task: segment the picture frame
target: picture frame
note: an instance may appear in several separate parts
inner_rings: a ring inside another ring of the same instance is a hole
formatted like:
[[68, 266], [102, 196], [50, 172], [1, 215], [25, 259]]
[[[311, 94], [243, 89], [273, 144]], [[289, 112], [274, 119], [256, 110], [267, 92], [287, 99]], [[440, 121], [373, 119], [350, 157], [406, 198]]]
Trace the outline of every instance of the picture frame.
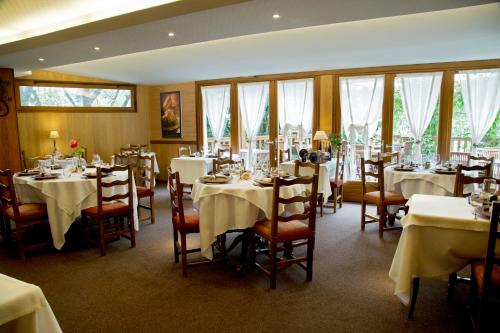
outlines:
[[160, 114], [162, 134], [162, 138], [182, 138], [182, 118], [181, 95], [180, 91], [175, 91], [171, 92], [164, 92], [160, 93]]

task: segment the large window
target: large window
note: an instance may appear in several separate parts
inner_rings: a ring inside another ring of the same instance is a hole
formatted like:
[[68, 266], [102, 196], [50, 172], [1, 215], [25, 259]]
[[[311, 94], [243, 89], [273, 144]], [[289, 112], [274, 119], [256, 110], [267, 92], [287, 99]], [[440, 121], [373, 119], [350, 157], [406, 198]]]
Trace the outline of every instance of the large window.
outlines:
[[278, 88], [278, 127], [279, 139], [284, 145], [279, 148], [304, 147], [310, 147], [312, 140], [313, 97], [314, 93], [314, 83], [313, 79], [302, 79], [298, 80], [294, 80], [278, 81], [277, 90]]
[[217, 148], [230, 146], [230, 85], [218, 85], [216, 86], [201, 87], [202, 99], [204, 146], [205, 152], [216, 152]]
[[412, 159], [418, 162], [425, 160], [434, 159], [437, 151], [437, 136], [439, 117], [439, 96], [441, 85], [442, 73], [425, 73], [397, 75], [395, 82], [394, 96], [393, 129], [393, 151], [400, 151], [402, 159]]
[[19, 81], [16, 83], [17, 89], [17, 102], [18, 108], [22, 111], [130, 111], [135, 111], [135, 86], [123, 86], [96, 84], [66, 83], [35, 82], [29, 81]]

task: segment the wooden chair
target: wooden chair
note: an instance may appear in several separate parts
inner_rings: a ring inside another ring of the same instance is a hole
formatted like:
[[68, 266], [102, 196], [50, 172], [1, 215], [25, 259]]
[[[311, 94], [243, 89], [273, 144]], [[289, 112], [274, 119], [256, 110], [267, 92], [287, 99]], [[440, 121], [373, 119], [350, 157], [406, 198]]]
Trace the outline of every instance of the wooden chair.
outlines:
[[333, 209], [335, 214], [337, 209], [337, 204], [339, 204], [339, 207], [342, 208], [343, 200], [343, 195], [344, 173], [344, 169], [346, 158], [346, 152], [344, 151], [341, 152], [341, 149], [337, 149], [335, 177], [330, 179], [330, 186], [332, 191], [332, 195], [330, 196], [329, 201], [333, 201]]
[[500, 297], [500, 256], [496, 255], [496, 244], [500, 238], [500, 233], [498, 229], [500, 210], [500, 202], [494, 202], [491, 216], [486, 257], [484, 260], [476, 260], [471, 263], [471, 280], [472, 284], [471, 293], [471, 301], [475, 296], [479, 296], [479, 332], [486, 332], [488, 327], [488, 314], [489, 298], [493, 296]]
[[213, 162], [213, 166], [212, 171], [213, 173], [217, 173], [220, 171], [220, 167], [223, 165], [233, 165], [236, 163], [235, 161], [230, 159], [222, 160], [214, 159]]
[[217, 159], [220, 160], [225, 160], [227, 159], [232, 160], [232, 148], [230, 147], [226, 147], [228, 148], [218, 148], [217, 153]]
[[[366, 161], [361, 157], [362, 198], [361, 205], [361, 230], [364, 231], [366, 223], [379, 222], [379, 237], [382, 238], [385, 231], [396, 230], [402, 229], [399, 227], [388, 227], [386, 226], [388, 215], [387, 206], [392, 205], [399, 205], [401, 210], [407, 201], [402, 195], [396, 193], [385, 191], [384, 184], [384, 164], [383, 160], [373, 161], [370, 160]], [[377, 182], [376, 186], [378, 190], [376, 191], [367, 192], [367, 182], [366, 178], [368, 175], [377, 179]], [[377, 210], [378, 216], [374, 216], [366, 213], [366, 204], [373, 204], [377, 206]], [[376, 173], [374, 170], [368, 171], [365, 170], [367, 166], [376, 169]], [[367, 217], [371, 220], [366, 220]]]
[[[199, 217], [197, 212], [187, 213], [184, 212], [183, 201], [183, 188], [181, 182], [180, 184], [179, 172], [173, 173], [171, 169], [168, 169], [168, 184], [170, 196], [172, 215], [172, 221], [174, 237], [174, 251], [175, 263], [179, 263], [179, 255], [181, 256], [182, 272], [183, 276], [187, 277], [187, 267], [198, 263], [200, 262], [188, 263], [187, 260], [187, 253], [200, 252], [201, 248], [187, 249], [187, 234], [195, 233], [199, 233]], [[180, 245], [179, 242], [179, 234], [180, 236]]]
[[[123, 236], [131, 241], [131, 247], [135, 248], [135, 236], [134, 221], [133, 217], [134, 211], [132, 191], [132, 169], [130, 165], [122, 166], [116, 166], [104, 169], [100, 167], [96, 168], [97, 178], [97, 206], [92, 207], [82, 210], [83, 225], [87, 230], [88, 218], [97, 221], [97, 242], [89, 238], [88, 240], [99, 244], [101, 257], [106, 255], [106, 240]], [[126, 179], [107, 182], [103, 182], [103, 172], [110, 173], [115, 171], [127, 171], [127, 175]], [[103, 191], [105, 190], [124, 185], [128, 185], [125, 193], [108, 196], [104, 196]], [[124, 225], [124, 218], [127, 218], [127, 226]], [[116, 200], [122, 200], [127, 198], [127, 203]], [[113, 223], [110, 222], [113, 218]]]
[[[306, 271], [306, 280], [311, 282], [313, 271], [313, 256], [315, 237], [315, 230], [316, 216], [315, 211], [317, 198], [318, 180], [318, 174], [314, 174], [313, 176], [296, 178], [292, 180], [283, 179], [278, 177], [274, 178], [273, 193], [272, 216], [270, 220], [261, 221], [257, 222], [253, 229], [254, 234], [251, 238], [250, 243], [250, 251], [252, 258], [252, 262], [270, 278], [270, 289], [276, 289], [276, 276], [278, 267], [286, 267], [296, 263]], [[297, 196], [287, 199], [280, 197], [280, 188], [296, 184], [313, 185], [310, 193], [303, 196]], [[269, 243], [269, 251], [266, 253], [269, 255], [270, 265], [269, 270], [255, 260], [256, 255], [264, 252], [260, 251], [256, 252], [256, 239], [255, 235], [259, 236]], [[284, 216], [279, 215], [279, 204], [301, 203], [309, 203], [311, 209], [299, 214]], [[296, 257], [292, 254], [291, 250], [296, 247], [307, 245], [307, 252], [306, 256]], [[284, 259], [278, 259], [276, 254], [280, 251], [284, 251]], [[278, 247], [278, 244], [284, 244], [283, 247]], [[307, 224], [303, 223], [304, 220], [307, 220]], [[307, 266], [302, 263], [307, 261]]]
[[[488, 164], [483, 166], [479, 165], [469, 166], [465, 166], [460, 163], [457, 167], [456, 178], [455, 176], [454, 195], [456, 197], [465, 197], [471, 194], [464, 194], [464, 186], [470, 184], [482, 184], [485, 178], [484, 174], [489, 176], [492, 164]], [[467, 176], [463, 174], [463, 171], [479, 171], [483, 175], [477, 177]]]
[[450, 156], [449, 160], [452, 162], [457, 163], [467, 163], [468, 159], [469, 159], [470, 153], [466, 152], [452, 152], [454, 151], [450, 152]]
[[489, 158], [487, 157], [478, 157], [471, 155], [469, 155], [467, 163], [467, 166], [479, 165], [483, 166], [488, 165], [490, 166], [489, 171], [490, 172], [484, 175], [490, 177], [492, 176], [494, 161], [494, 157]]
[[[138, 158], [137, 167], [134, 174], [135, 178], [137, 195], [138, 199], [138, 204], [137, 206], [139, 214], [139, 207], [150, 211], [150, 216], [146, 216], [138, 219], [141, 221], [149, 219], [151, 220], [151, 224], [155, 224], [154, 196], [155, 181], [154, 166], [154, 156], [149, 156], [139, 155]], [[141, 198], [148, 198], [149, 197], [150, 204], [151, 205], [147, 206], [141, 203]]]
[[378, 159], [384, 161], [384, 166], [395, 165], [401, 164], [400, 163], [400, 156], [399, 152], [381, 153], [379, 151], [378, 155]]
[[114, 154], [114, 164], [121, 165], [126, 165], [130, 164], [130, 156], [129, 154], [125, 154], [121, 153], [119, 154]]
[[183, 157], [191, 155], [191, 147], [189, 146], [179, 146], [178, 149], [178, 157]]
[[280, 152], [279, 159], [280, 163], [282, 163], [286, 161], [290, 161], [291, 159], [291, 148], [287, 148], [289, 149], [280, 149], [279, 152]]
[[[294, 176], [296, 177], [300, 177], [302, 176], [300, 172], [301, 168], [306, 168], [314, 170], [314, 174], [317, 174], [319, 178], [320, 166], [320, 164], [318, 163], [307, 162], [303, 162], [299, 160], [295, 160]], [[322, 218], [323, 214], [323, 194], [318, 192], [317, 197], [317, 201], [320, 208], [320, 215]], [[305, 205], [305, 208], [307, 209], [311, 208], [307, 205]]]
[[[17, 198], [11, 170], [0, 170], [0, 198], [1, 214], [3, 218], [3, 234], [4, 240], [7, 245], [10, 241], [12, 234], [15, 234], [19, 254], [21, 259], [25, 259], [26, 252], [40, 248], [50, 246], [50, 234], [48, 222], [47, 208], [45, 204], [37, 204], [33, 203], [25, 204], [20, 203]], [[28, 229], [33, 229], [43, 224], [46, 227], [48, 240], [38, 243], [26, 246], [24, 237]], [[11, 220], [15, 225], [15, 230], [11, 229]]]
[[30, 157], [29, 160], [29, 168], [36, 168], [38, 165], [38, 161], [42, 161], [48, 159], [44, 156], [37, 156], [33, 157]]

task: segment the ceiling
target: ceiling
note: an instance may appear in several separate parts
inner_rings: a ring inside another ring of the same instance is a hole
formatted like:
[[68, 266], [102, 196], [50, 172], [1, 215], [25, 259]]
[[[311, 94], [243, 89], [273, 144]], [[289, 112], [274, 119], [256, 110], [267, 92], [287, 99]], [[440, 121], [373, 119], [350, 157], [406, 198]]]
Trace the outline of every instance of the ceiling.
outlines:
[[[184, 14], [57, 42], [34, 48], [23, 48], [23, 41], [17, 42], [14, 50], [0, 46], [0, 67], [12, 67], [18, 72], [36, 69], [46, 69], [119, 81], [151, 85], [228, 77], [327, 69], [500, 58], [500, 3], [491, 1], [437, 0], [404, 1], [394, 0], [375, 1], [369, 0], [278, 0], [224, 1], [218, 0], [218, 8], [200, 9]], [[177, 6], [191, 0], [185, 0], [165, 6]], [[280, 13], [280, 19], [271, 18], [274, 13]], [[169, 37], [167, 32], [175, 32], [175, 37]], [[94, 51], [94, 46], [100, 46], [100, 51]], [[45, 62], [37, 61], [42, 56]]]

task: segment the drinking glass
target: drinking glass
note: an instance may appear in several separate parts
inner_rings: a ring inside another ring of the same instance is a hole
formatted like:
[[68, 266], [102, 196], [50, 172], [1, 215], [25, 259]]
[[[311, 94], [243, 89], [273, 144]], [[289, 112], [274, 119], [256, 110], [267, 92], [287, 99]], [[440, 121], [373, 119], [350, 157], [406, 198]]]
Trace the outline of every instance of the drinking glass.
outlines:
[[69, 178], [71, 176], [72, 170], [72, 166], [68, 165], [66, 166], [65, 166], [63, 170], [63, 174], [64, 178]]
[[495, 194], [496, 190], [496, 183], [494, 179], [490, 178], [486, 178], [483, 182], [483, 191], [492, 195]]
[[270, 170], [270, 176], [274, 178], [274, 177], [278, 177], [279, 173], [278, 172], [278, 168], [276, 167], [271, 167]]
[[98, 154], [94, 154], [93, 157], [92, 161], [92, 165], [93, 165], [97, 167], [99, 167], [101, 165], [102, 161], [99, 155]]

